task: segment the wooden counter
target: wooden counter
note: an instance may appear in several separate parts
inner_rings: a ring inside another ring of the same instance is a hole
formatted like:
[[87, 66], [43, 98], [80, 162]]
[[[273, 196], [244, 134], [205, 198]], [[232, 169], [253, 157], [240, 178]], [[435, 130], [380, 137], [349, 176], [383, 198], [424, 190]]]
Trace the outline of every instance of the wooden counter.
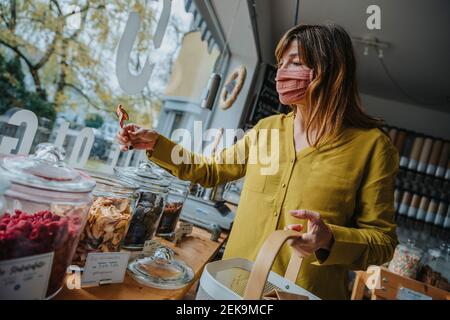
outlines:
[[200, 277], [204, 267], [216, 254], [227, 238], [228, 233], [222, 233], [218, 241], [216, 242], [210, 240], [210, 233], [194, 226], [192, 234], [184, 238], [177, 248], [170, 242], [161, 239], [161, 243], [173, 249], [175, 253], [174, 258], [181, 260], [190, 266], [194, 272], [194, 277], [193, 281], [182, 289], [172, 290], [165, 290], [148, 287], [140, 284], [126, 274], [124, 282], [119, 284], [111, 284], [98, 287], [93, 287], [76, 290], [69, 290], [65, 285], [62, 291], [53, 299], [58, 300], [95, 300], [99, 299], [112, 300], [154, 300], [177, 299], [182, 299], [192, 286]]

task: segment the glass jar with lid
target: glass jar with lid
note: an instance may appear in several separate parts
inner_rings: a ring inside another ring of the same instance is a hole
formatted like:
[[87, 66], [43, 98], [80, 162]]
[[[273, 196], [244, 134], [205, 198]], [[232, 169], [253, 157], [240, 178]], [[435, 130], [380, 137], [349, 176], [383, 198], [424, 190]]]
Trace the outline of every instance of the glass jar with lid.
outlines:
[[91, 177], [97, 182], [96, 187], [93, 192], [94, 198], [93, 204], [90, 208], [86, 225], [80, 237], [80, 240], [72, 263], [80, 266], [84, 265], [88, 254], [92, 252], [116, 252], [120, 251], [121, 245], [128, 230], [137, 197], [138, 185], [127, 181], [118, 181], [115, 177], [88, 172]]
[[164, 209], [156, 234], [161, 237], [172, 239], [181, 213], [185, 202], [189, 193], [190, 189], [190, 181], [183, 181], [173, 177], [170, 180], [169, 191], [166, 203]]
[[182, 261], [173, 258], [174, 252], [172, 249], [163, 246], [159, 246], [149, 255], [142, 254], [128, 264], [128, 271], [132, 278], [144, 285], [161, 289], [179, 289], [185, 287], [194, 277], [194, 272], [189, 266]]
[[19, 289], [5, 287], [0, 290], [2, 294], [14, 293], [14, 298], [29, 299], [49, 298], [53, 296], [62, 288], [67, 268], [70, 264], [86, 221], [88, 211], [92, 201], [92, 191], [95, 186], [95, 181], [85, 174], [77, 170], [67, 167], [64, 162], [64, 150], [47, 143], [37, 145], [35, 154], [27, 156], [8, 156], [0, 158], [0, 176], [10, 180], [11, 186], [5, 193], [5, 205], [4, 212], [0, 217], [0, 263], [14, 263], [14, 259], [28, 258], [27, 263], [37, 263], [44, 268], [50, 263], [49, 277], [48, 281], [37, 281], [35, 286], [28, 290], [23, 282]]
[[419, 273], [418, 280], [419, 280], [425, 283], [450, 292], [450, 244], [443, 243], [439, 248], [432, 248], [428, 250], [422, 267]]
[[416, 246], [414, 241], [410, 239], [405, 243], [400, 243], [395, 249], [393, 257], [389, 264], [388, 269], [392, 272], [402, 276], [411, 278], [416, 279], [421, 263], [423, 256], [423, 250], [422, 250]]
[[9, 187], [10, 186], [10, 182], [2, 177], [0, 177], [0, 217], [4, 214], [5, 204], [4, 194]]
[[166, 201], [168, 192], [169, 182], [161, 176], [153, 171], [146, 163], [142, 163], [137, 167], [125, 167], [115, 168], [116, 175], [120, 180], [131, 181], [139, 185], [138, 197], [129, 228], [123, 243], [123, 248], [130, 250], [141, 250], [147, 240], [152, 239], [155, 234], [161, 218]]

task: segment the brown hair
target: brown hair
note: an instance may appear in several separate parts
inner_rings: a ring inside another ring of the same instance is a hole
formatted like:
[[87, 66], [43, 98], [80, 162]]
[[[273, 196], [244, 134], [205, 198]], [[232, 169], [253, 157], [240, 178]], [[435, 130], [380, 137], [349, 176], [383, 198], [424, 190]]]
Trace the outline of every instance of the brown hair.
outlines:
[[336, 136], [342, 126], [351, 126], [363, 128], [380, 128], [383, 123], [381, 119], [372, 117], [365, 113], [362, 108], [357, 86], [356, 71], [356, 63], [352, 43], [348, 34], [341, 26], [334, 24], [326, 25], [299, 25], [292, 28], [285, 33], [277, 45], [275, 53], [278, 64], [285, 50], [293, 40], [297, 40], [299, 56], [303, 58], [304, 64], [313, 70], [314, 77], [307, 89], [305, 99], [307, 108], [301, 108], [303, 125], [306, 131], [307, 141], [311, 145], [311, 134], [316, 131], [315, 147], [326, 138], [331, 138]]

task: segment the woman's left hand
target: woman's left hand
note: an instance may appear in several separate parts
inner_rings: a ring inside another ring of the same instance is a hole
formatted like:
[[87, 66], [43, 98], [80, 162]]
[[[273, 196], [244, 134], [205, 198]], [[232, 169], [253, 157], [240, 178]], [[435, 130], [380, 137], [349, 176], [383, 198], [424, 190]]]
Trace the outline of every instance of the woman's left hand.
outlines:
[[[301, 256], [306, 257], [312, 254], [316, 251], [320, 249], [330, 250], [333, 243], [333, 234], [329, 226], [325, 223], [317, 212], [306, 210], [293, 210], [288, 213], [297, 218], [308, 220], [307, 232], [302, 234], [299, 238], [293, 239], [288, 242], [297, 253]], [[303, 230], [303, 225], [299, 224], [292, 224], [286, 228], [297, 231]]]

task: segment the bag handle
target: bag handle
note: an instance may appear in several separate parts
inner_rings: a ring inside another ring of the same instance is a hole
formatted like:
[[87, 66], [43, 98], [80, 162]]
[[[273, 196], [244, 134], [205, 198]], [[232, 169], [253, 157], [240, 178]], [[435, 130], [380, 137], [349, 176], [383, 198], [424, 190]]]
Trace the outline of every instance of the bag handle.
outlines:
[[[270, 235], [263, 244], [259, 251], [251, 272], [243, 298], [247, 300], [257, 300], [261, 299], [266, 281], [275, 259], [279, 251], [285, 242], [290, 239], [298, 238], [301, 233], [291, 230], [277, 230]], [[302, 263], [303, 259], [294, 253], [291, 257], [285, 276], [289, 280], [295, 283]]]

